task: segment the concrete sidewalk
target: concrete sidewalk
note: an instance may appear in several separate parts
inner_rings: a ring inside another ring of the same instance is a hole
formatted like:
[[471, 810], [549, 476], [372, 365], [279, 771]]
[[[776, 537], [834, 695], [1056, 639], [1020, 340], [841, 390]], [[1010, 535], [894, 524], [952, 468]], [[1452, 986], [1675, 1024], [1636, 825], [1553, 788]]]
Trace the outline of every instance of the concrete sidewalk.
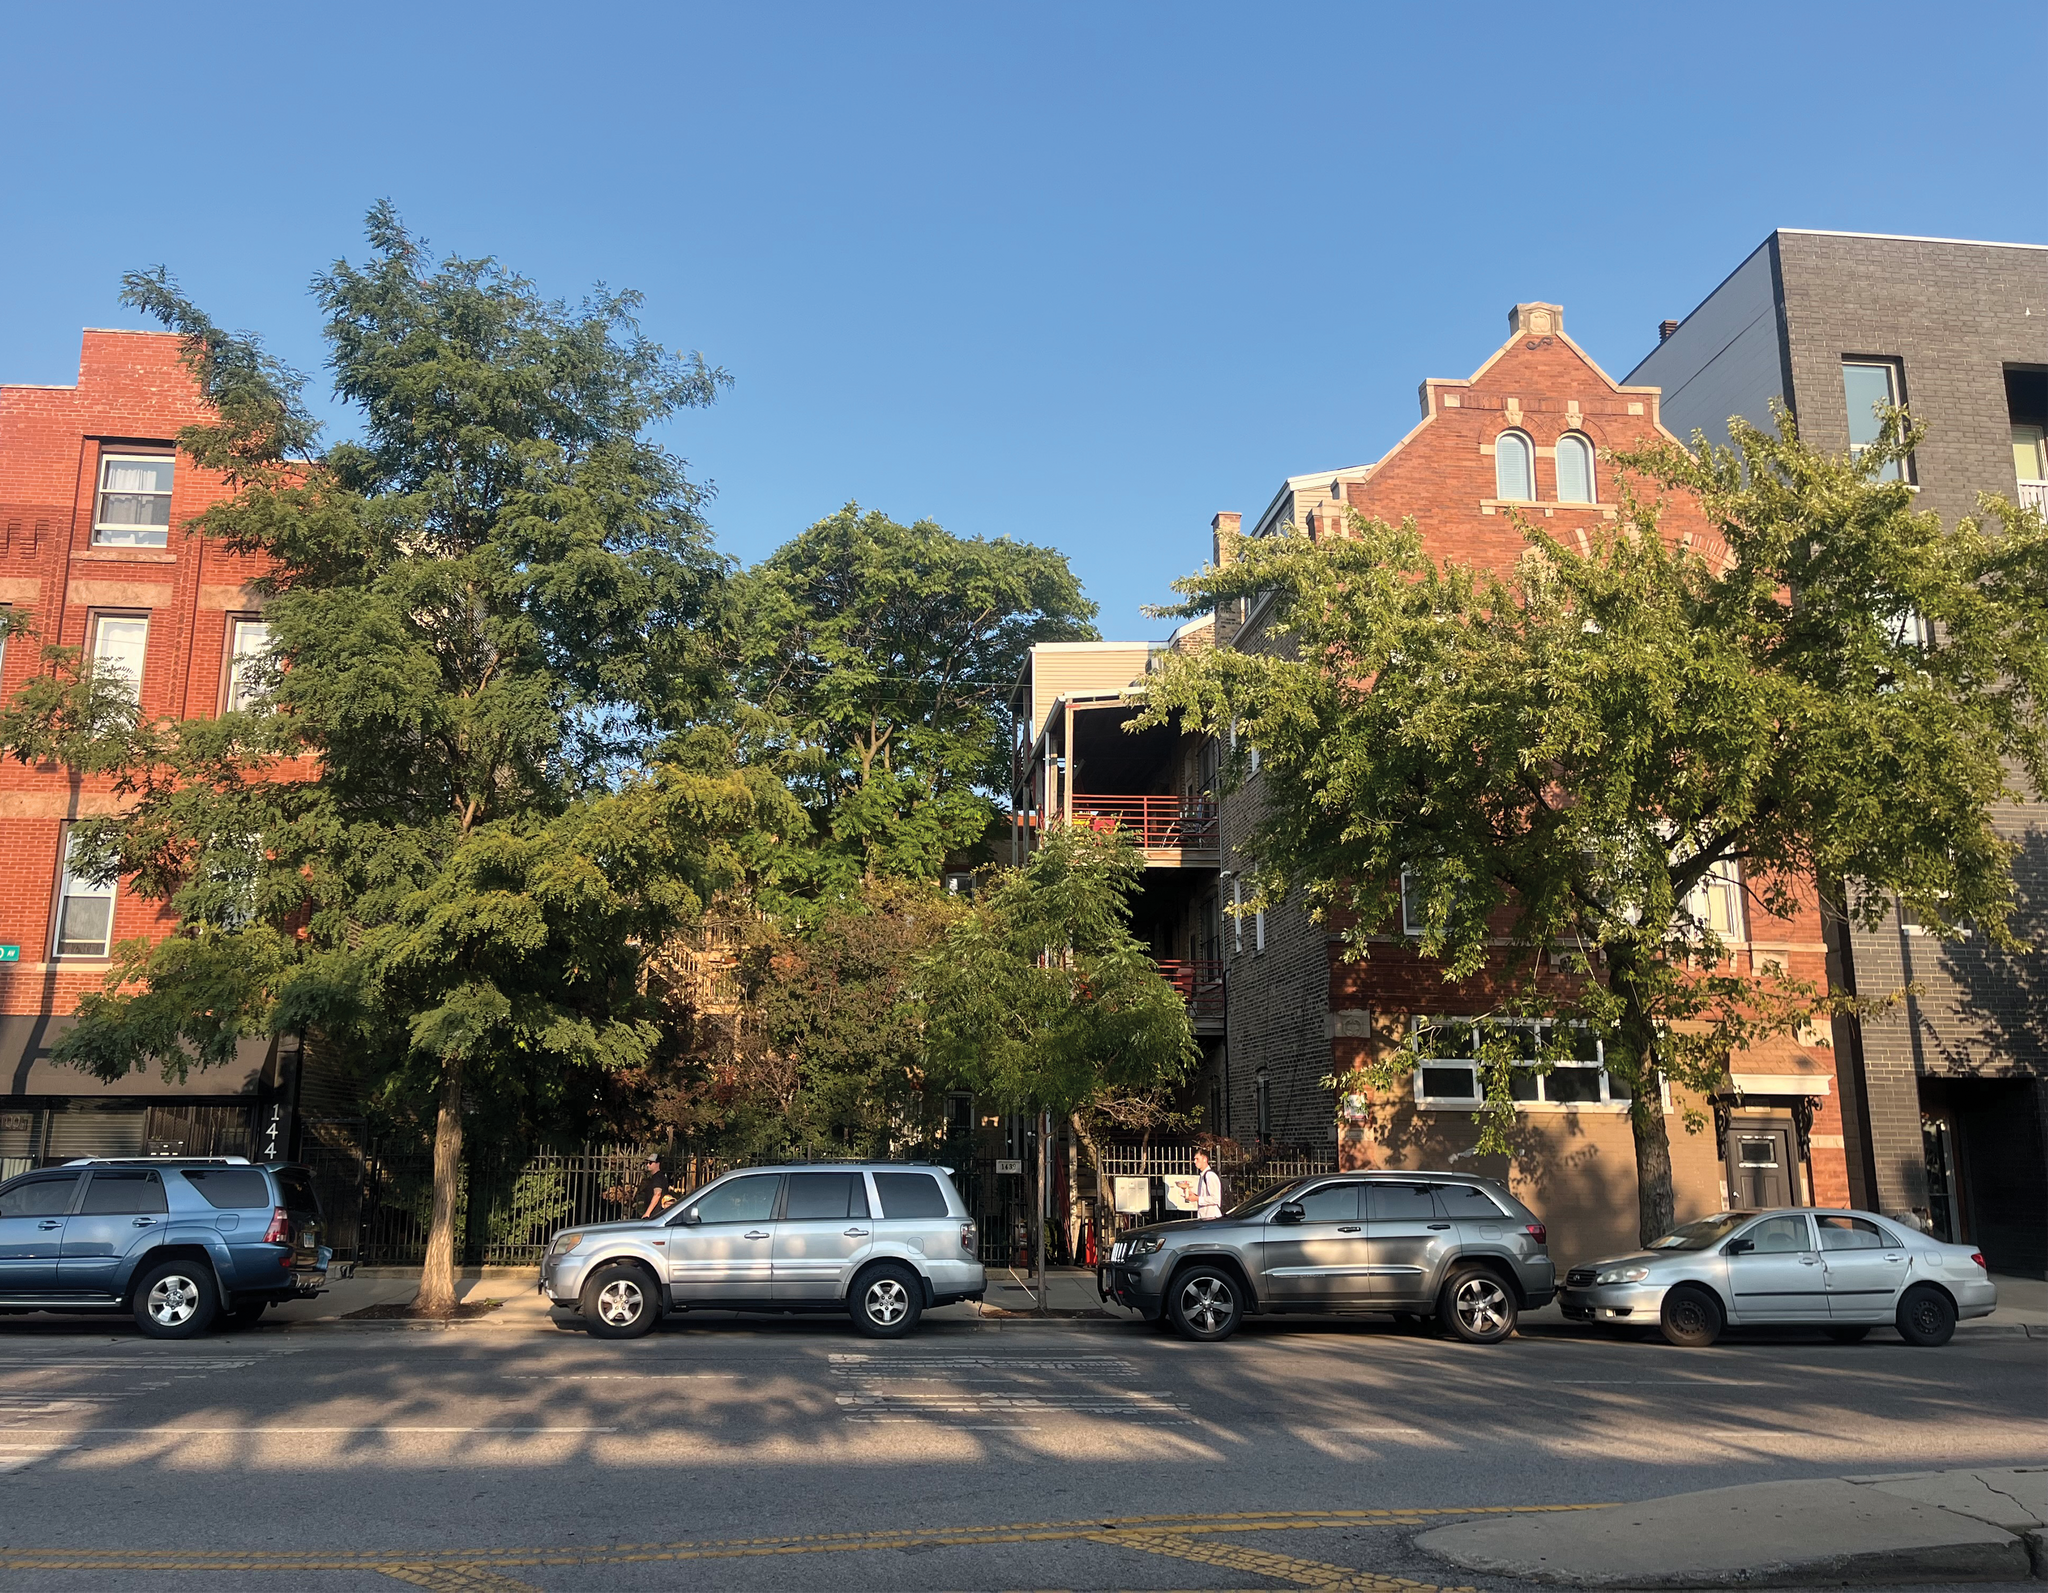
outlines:
[[1577, 1587], [1682, 1588], [1753, 1586], [1880, 1585], [1932, 1581], [2018, 1581], [2048, 1574], [2048, 1467], [1915, 1473], [1740, 1485], [1582, 1512], [1493, 1518], [1434, 1529], [1416, 1538], [1417, 1547], [1466, 1571]]

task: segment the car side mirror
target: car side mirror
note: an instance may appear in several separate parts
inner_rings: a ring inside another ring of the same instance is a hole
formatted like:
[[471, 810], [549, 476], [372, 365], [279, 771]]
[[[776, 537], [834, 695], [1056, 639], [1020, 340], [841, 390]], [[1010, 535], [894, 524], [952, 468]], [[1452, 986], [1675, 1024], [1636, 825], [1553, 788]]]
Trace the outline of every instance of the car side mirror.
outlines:
[[1302, 1222], [1305, 1216], [1304, 1209], [1299, 1202], [1290, 1201], [1282, 1204], [1275, 1213], [1274, 1220], [1279, 1223], [1294, 1224]]
[[1735, 1256], [1750, 1253], [1756, 1249], [1754, 1241], [1744, 1238], [1732, 1240], [1724, 1247], [1723, 1254], [1727, 1256]]
[[697, 1208], [693, 1206], [684, 1209], [671, 1221], [671, 1225], [681, 1225], [692, 1226], [699, 1225], [701, 1221]]

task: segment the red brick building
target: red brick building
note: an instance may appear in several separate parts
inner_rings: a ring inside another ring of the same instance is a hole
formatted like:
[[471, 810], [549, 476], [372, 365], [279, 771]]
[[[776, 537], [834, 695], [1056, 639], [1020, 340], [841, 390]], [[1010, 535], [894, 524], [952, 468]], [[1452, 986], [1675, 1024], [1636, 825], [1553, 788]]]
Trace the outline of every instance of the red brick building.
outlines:
[[[1617, 385], [1565, 334], [1559, 306], [1523, 303], [1510, 311], [1510, 337], [1470, 378], [1423, 381], [1419, 424], [1374, 464], [1290, 478], [1248, 534], [1269, 535], [1291, 524], [1315, 536], [1342, 535], [1350, 510], [1395, 524], [1412, 515], [1432, 556], [1505, 571], [1525, 547], [1510, 510], [1581, 546], [1618, 511], [1611, 452], [1663, 436], [1657, 388]], [[1227, 935], [1227, 1028], [1215, 1091], [1226, 1101], [1221, 1131], [1334, 1151], [1348, 1165], [1441, 1166], [1477, 1139], [1472, 1113], [1478, 1088], [1470, 1062], [1450, 1054], [1417, 1071], [1398, 1099], [1376, 1103], [1365, 1121], [1338, 1126], [1335, 1101], [1315, 1081], [1393, 1043], [1418, 1020], [1485, 1013], [1500, 993], [1491, 975], [1453, 986], [1396, 935], [1382, 936], [1365, 961], [1344, 961], [1336, 938], [1290, 901]], [[1846, 1203], [1848, 1188], [1832, 1055], [1817, 1035], [1738, 1058], [1713, 1101], [1668, 1103], [1680, 1220], [1743, 1201]], [[1531, 1081], [1518, 1113], [1514, 1162], [1470, 1164], [1502, 1178], [1550, 1220], [1557, 1257], [1564, 1263], [1635, 1243], [1637, 1202], [1628, 1109], [1590, 1040], [1582, 1063]], [[1729, 943], [1741, 969], [1773, 961], [1825, 989], [1826, 953], [1817, 906], [1783, 920], [1767, 914], [1734, 874], [1708, 882], [1693, 905]], [[1223, 877], [1243, 867], [1236, 849], [1259, 799], [1256, 780], [1222, 804]], [[1664, 506], [1663, 530], [1714, 558], [1722, 549], [1696, 506], [1677, 500]], [[1219, 616], [1218, 641], [1247, 649], [1263, 645], [1261, 614]], [[1700, 1107], [1710, 1128], [1688, 1135], [1680, 1120], [1686, 1105]], [[1238, 517], [1219, 516], [1220, 550]]]
[[[35, 633], [15, 639], [0, 658], [0, 697], [10, 697], [45, 664], [41, 650], [52, 643], [82, 649], [97, 669], [122, 671], [150, 717], [211, 716], [239, 690], [238, 661], [264, 644], [260, 606], [246, 584], [260, 566], [182, 529], [226, 487], [175, 450], [177, 431], [206, 417], [198, 391], [171, 334], [87, 330], [76, 386], [0, 385], [0, 604], [32, 614]], [[66, 867], [70, 821], [119, 810], [110, 780], [0, 758], [0, 948], [0, 1001], [0, 1176], [67, 1156], [167, 1150], [285, 1153], [296, 1059], [273, 1046], [249, 1045], [239, 1063], [171, 1084], [152, 1072], [109, 1085], [50, 1062], [47, 1048], [71, 1019], [79, 994], [102, 984], [114, 943], [168, 932], [168, 914], [125, 889], [78, 879]]]

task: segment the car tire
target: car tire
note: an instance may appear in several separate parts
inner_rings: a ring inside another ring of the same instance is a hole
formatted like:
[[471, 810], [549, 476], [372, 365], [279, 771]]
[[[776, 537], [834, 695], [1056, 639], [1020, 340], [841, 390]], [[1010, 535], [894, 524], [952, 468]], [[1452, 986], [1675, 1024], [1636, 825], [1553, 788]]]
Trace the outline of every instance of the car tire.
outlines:
[[189, 1339], [202, 1335], [213, 1322], [218, 1308], [218, 1291], [210, 1267], [204, 1262], [179, 1259], [159, 1262], [143, 1270], [134, 1287], [131, 1306], [138, 1326], [146, 1336], [161, 1339]]
[[1945, 1293], [1929, 1285], [1921, 1284], [1908, 1289], [1897, 1307], [1895, 1324], [1900, 1337], [1910, 1344], [1923, 1347], [1939, 1347], [1949, 1342], [1956, 1328], [1957, 1312], [1953, 1303]]
[[1166, 1312], [1177, 1332], [1189, 1339], [1204, 1342], [1220, 1341], [1235, 1332], [1243, 1316], [1243, 1292], [1239, 1281], [1229, 1272], [1215, 1266], [1195, 1265], [1178, 1274], [1169, 1285]]
[[1869, 1329], [1868, 1325], [1840, 1325], [1827, 1327], [1823, 1330], [1827, 1338], [1836, 1343], [1849, 1344], [1860, 1342], [1868, 1335]]
[[225, 1325], [232, 1329], [245, 1329], [255, 1326], [261, 1319], [268, 1305], [268, 1301], [260, 1300], [236, 1302], [224, 1311]]
[[1675, 1346], [1689, 1348], [1705, 1348], [1716, 1342], [1725, 1327], [1725, 1315], [1719, 1302], [1708, 1290], [1680, 1285], [1666, 1293], [1660, 1312], [1660, 1329], [1667, 1342]]
[[608, 1339], [632, 1339], [651, 1332], [661, 1313], [656, 1283], [644, 1269], [627, 1263], [615, 1263], [600, 1267], [585, 1284], [580, 1303], [587, 1332], [594, 1337]]
[[1455, 1270], [1442, 1286], [1437, 1305], [1437, 1319], [1448, 1333], [1467, 1344], [1494, 1344], [1513, 1334], [1518, 1318], [1518, 1304], [1512, 1287], [1488, 1266], [1468, 1266]]
[[848, 1310], [857, 1329], [866, 1337], [893, 1338], [909, 1335], [917, 1325], [923, 1310], [923, 1282], [908, 1266], [890, 1263], [874, 1267], [860, 1274], [850, 1292]]

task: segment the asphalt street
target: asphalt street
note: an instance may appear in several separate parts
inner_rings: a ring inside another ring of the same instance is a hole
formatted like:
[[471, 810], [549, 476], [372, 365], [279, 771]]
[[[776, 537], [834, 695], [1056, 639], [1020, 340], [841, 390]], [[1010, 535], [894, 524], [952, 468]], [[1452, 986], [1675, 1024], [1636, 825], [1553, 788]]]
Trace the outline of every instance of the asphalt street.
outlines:
[[1225, 1345], [1190, 1345], [1133, 1323], [1053, 1327], [932, 1322], [906, 1342], [863, 1341], [837, 1321], [701, 1319], [621, 1344], [560, 1331], [266, 1326], [170, 1345], [98, 1324], [0, 1321], [0, 1579], [16, 1590], [232, 1588], [284, 1577], [316, 1593], [406, 1585], [451, 1590], [723, 1588], [1414, 1588], [1469, 1581], [1410, 1547], [1418, 1530], [1488, 1510], [1591, 1506], [1738, 1482], [1959, 1466], [2048, 1464], [2048, 1341], [2016, 1334], [1961, 1334], [1944, 1350], [1911, 1349], [1883, 1331], [1851, 1347], [1796, 1333], [1734, 1337], [1707, 1351], [1555, 1332], [1474, 1349], [1379, 1321], [1256, 1323]]

